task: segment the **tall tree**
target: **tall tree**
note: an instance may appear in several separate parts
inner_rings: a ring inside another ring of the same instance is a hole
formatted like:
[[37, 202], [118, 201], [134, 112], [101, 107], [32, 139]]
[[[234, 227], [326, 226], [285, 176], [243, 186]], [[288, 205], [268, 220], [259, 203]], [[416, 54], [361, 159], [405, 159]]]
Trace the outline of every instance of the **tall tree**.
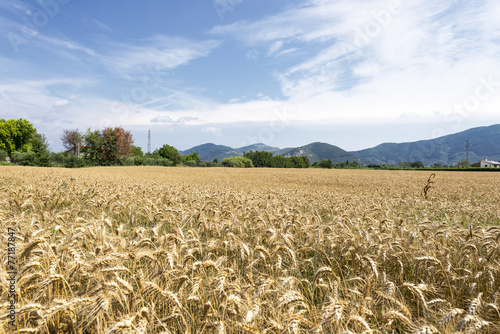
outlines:
[[164, 158], [168, 159], [174, 163], [174, 165], [178, 165], [181, 161], [181, 156], [177, 149], [175, 147], [165, 144], [164, 146], [154, 152]]
[[31, 141], [30, 139], [31, 150], [35, 153], [34, 158], [34, 165], [44, 167], [51, 167], [50, 156], [49, 145], [46, 138], [44, 134], [40, 134], [36, 132], [32, 136]]
[[81, 150], [84, 155], [85, 159], [93, 161], [94, 164], [100, 164], [102, 161], [102, 138], [101, 134], [99, 130], [92, 130], [88, 128], [86, 133], [83, 135], [83, 139], [84, 145]]
[[65, 148], [69, 153], [74, 155], [78, 155], [83, 141], [83, 137], [81, 133], [76, 129], [72, 130], [64, 129], [62, 134], [61, 139]]
[[119, 160], [133, 155], [133, 148], [134, 140], [132, 135], [130, 131], [126, 131], [121, 127], [114, 127], [114, 131], [116, 139], [117, 153]]
[[28, 120], [22, 119], [11, 119], [7, 120], [3, 119], [0, 119], [0, 149], [6, 151], [10, 157], [14, 151], [21, 151], [25, 152], [29, 150], [30, 146], [29, 143], [33, 134], [37, 131], [34, 127]]
[[117, 127], [113, 128], [107, 128], [103, 129], [102, 134], [103, 160], [109, 163], [116, 162], [122, 159], [133, 155], [133, 145], [134, 141], [131, 132], [125, 130], [121, 127]]

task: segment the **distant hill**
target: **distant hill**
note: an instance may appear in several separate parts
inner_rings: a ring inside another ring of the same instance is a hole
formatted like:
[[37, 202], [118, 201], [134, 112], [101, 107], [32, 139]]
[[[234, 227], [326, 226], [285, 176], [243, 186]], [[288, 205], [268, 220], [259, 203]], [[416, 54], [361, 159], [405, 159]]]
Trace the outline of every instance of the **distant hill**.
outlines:
[[440, 163], [444, 165], [452, 165], [466, 158], [466, 141], [470, 140], [470, 162], [473, 163], [485, 158], [500, 161], [500, 124], [490, 126], [473, 128], [462, 132], [445, 136], [430, 140], [402, 143], [385, 143], [372, 148], [356, 151], [348, 152], [339, 147], [330, 144], [317, 142], [299, 147], [293, 147], [281, 149], [260, 143], [238, 148], [210, 143], [200, 145], [184, 151], [180, 151], [181, 154], [188, 154], [194, 151], [198, 152], [203, 161], [212, 161], [215, 157], [220, 161], [226, 157], [243, 155], [243, 152], [252, 151], [267, 151], [277, 155], [282, 155], [286, 157], [307, 155], [312, 163], [330, 158], [336, 164], [346, 161], [357, 161], [363, 164], [373, 163], [380, 164], [392, 164], [397, 165], [401, 162], [410, 161], [421, 161], [426, 165], [431, 165], [435, 163]]
[[372, 148], [351, 152], [364, 160], [379, 164], [397, 164], [407, 161], [421, 161], [426, 165], [431, 165], [437, 163], [452, 165], [462, 160], [466, 160], [466, 141], [470, 140], [469, 159], [471, 163], [479, 161], [485, 158], [496, 160], [500, 159], [500, 124], [484, 127], [478, 127], [454, 134], [448, 135], [434, 139], [403, 143], [385, 143]]
[[204, 161], [212, 161], [215, 157], [220, 161], [225, 158], [233, 156], [242, 156], [244, 151], [245, 152], [252, 150], [267, 151], [274, 153], [280, 150], [278, 149], [280, 148], [268, 146], [264, 144], [260, 143], [238, 148], [234, 148], [227, 146], [222, 145], [218, 145], [211, 143], [207, 143], [205, 144], [199, 145], [184, 151], [179, 151], [181, 155], [188, 154], [192, 152], [198, 152], [200, 157]]
[[338, 163], [348, 161], [346, 160], [352, 161], [357, 160], [362, 163], [356, 155], [352, 153], [346, 151], [336, 146], [330, 144], [324, 143], [316, 142], [307, 145], [295, 148], [286, 148], [281, 150], [275, 153], [282, 155], [286, 157], [297, 156], [306, 156], [310, 159], [311, 163], [318, 162], [324, 160], [331, 159], [334, 163]]
[[262, 143], [259, 143], [255, 144], [243, 147], [242, 147], [235, 149], [243, 154], [243, 152], [254, 151], [265, 151], [273, 153], [273, 154], [279, 151], [280, 149], [281, 148], [268, 146]]

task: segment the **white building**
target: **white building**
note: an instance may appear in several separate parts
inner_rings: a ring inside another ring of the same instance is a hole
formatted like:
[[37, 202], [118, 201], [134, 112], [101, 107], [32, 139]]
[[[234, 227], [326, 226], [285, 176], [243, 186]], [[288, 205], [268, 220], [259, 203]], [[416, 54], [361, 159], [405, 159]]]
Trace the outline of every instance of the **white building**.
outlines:
[[485, 160], [480, 160], [482, 161], [472, 164], [471, 163], [471, 167], [490, 168], [500, 168], [500, 162], [489, 160], [486, 157]]

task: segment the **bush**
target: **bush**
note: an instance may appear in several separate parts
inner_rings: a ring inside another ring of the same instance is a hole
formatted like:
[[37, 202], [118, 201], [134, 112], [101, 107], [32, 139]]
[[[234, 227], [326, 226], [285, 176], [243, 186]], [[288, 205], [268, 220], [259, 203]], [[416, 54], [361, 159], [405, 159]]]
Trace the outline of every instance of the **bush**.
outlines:
[[188, 160], [184, 162], [183, 165], [190, 167], [195, 167], [197, 166], [197, 162], [193, 160]]
[[51, 162], [59, 166], [63, 166], [68, 158], [69, 156], [69, 154], [65, 152], [60, 152], [58, 153], [51, 153], [51, 159], [50, 157]]
[[12, 153], [11, 162], [17, 164], [25, 166], [34, 166], [35, 164], [35, 153], [31, 151], [27, 152], [21, 152], [17, 151]]
[[226, 158], [222, 160], [222, 165], [226, 167], [247, 168], [254, 167], [251, 160], [247, 158], [239, 156], [237, 157], [232, 157]]
[[171, 160], [164, 158], [158, 157], [156, 158], [144, 158], [143, 161], [143, 165], [150, 166], [173, 166], [174, 164]]
[[2, 150], [0, 150], [0, 162], [5, 162], [7, 157], [8, 157], [8, 153], [6, 151]]
[[321, 168], [326, 168], [330, 169], [334, 167], [334, 165], [331, 159], [327, 159], [329, 160], [324, 160], [320, 161], [317, 165], [318, 166]]
[[68, 156], [67, 156], [64, 163], [64, 167], [69, 168], [80, 168], [88, 166], [85, 160], [74, 155], [70, 155]]

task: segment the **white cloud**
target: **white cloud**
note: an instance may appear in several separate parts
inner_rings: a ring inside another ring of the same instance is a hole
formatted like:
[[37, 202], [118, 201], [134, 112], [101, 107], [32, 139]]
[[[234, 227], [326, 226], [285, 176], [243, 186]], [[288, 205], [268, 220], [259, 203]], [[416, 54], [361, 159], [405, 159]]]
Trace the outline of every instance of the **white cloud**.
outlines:
[[57, 100], [53, 102], [53, 106], [56, 107], [61, 107], [66, 106], [70, 104], [70, 101], [69, 101], [65, 99], [59, 99], [61, 100]]
[[167, 115], [162, 115], [164, 116], [157, 116], [151, 119], [150, 122], [153, 123], [157, 123], [175, 125], [188, 125], [200, 120], [197, 117], [187, 116], [180, 117], [175, 120], [171, 117]]
[[202, 132], [211, 134], [218, 137], [222, 136], [222, 129], [218, 127], [215, 127], [212, 126], [208, 127], [202, 128]]
[[[230, 36], [257, 50], [264, 47], [269, 55], [278, 56], [281, 50], [290, 47], [297, 51], [293, 53], [296, 64], [278, 72], [276, 76], [286, 97], [285, 104], [290, 104], [295, 111], [300, 105], [307, 116], [296, 115], [311, 120], [347, 116], [356, 118], [370, 116], [394, 118], [409, 112], [427, 115], [441, 114], [449, 105], [466, 97], [479, 77], [492, 73], [499, 67], [500, 47], [498, 40], [500, 29], [496, 14], [500, 14], [500, 3], [489, 0], [481, 0], [481, 5], [451, 0], [430, 3], [422, 0], [397, 2], [352, 0], [329, 1], [325, 0], [309, 0], [275, 15], [254, 22], [242, 21], [227, 25], [220, 25], [212, 29], [211, 33]], [[493, 98], [487, 103], [483, 103], [475, 115], [490, 114], [493, 105], [500, 106]], [[390, 3], [400, 3], [399, 8], [394, 7]]]
[[107, 56], [103, 57], [103, 61], [107, 67], [114, 73], [126, 78], [136, 74], [148, 74], [148, 71], [158, 72], [171, 70], [179, 66], [188, 64], [192, 60], [206, 56], [221, 43], [215, 40], [203, 41], [194, 41], [181, 38], [173, 38], [160, 35], [140, 42], [134, 45], [126, 44], [114, 43], [113, 48]]

